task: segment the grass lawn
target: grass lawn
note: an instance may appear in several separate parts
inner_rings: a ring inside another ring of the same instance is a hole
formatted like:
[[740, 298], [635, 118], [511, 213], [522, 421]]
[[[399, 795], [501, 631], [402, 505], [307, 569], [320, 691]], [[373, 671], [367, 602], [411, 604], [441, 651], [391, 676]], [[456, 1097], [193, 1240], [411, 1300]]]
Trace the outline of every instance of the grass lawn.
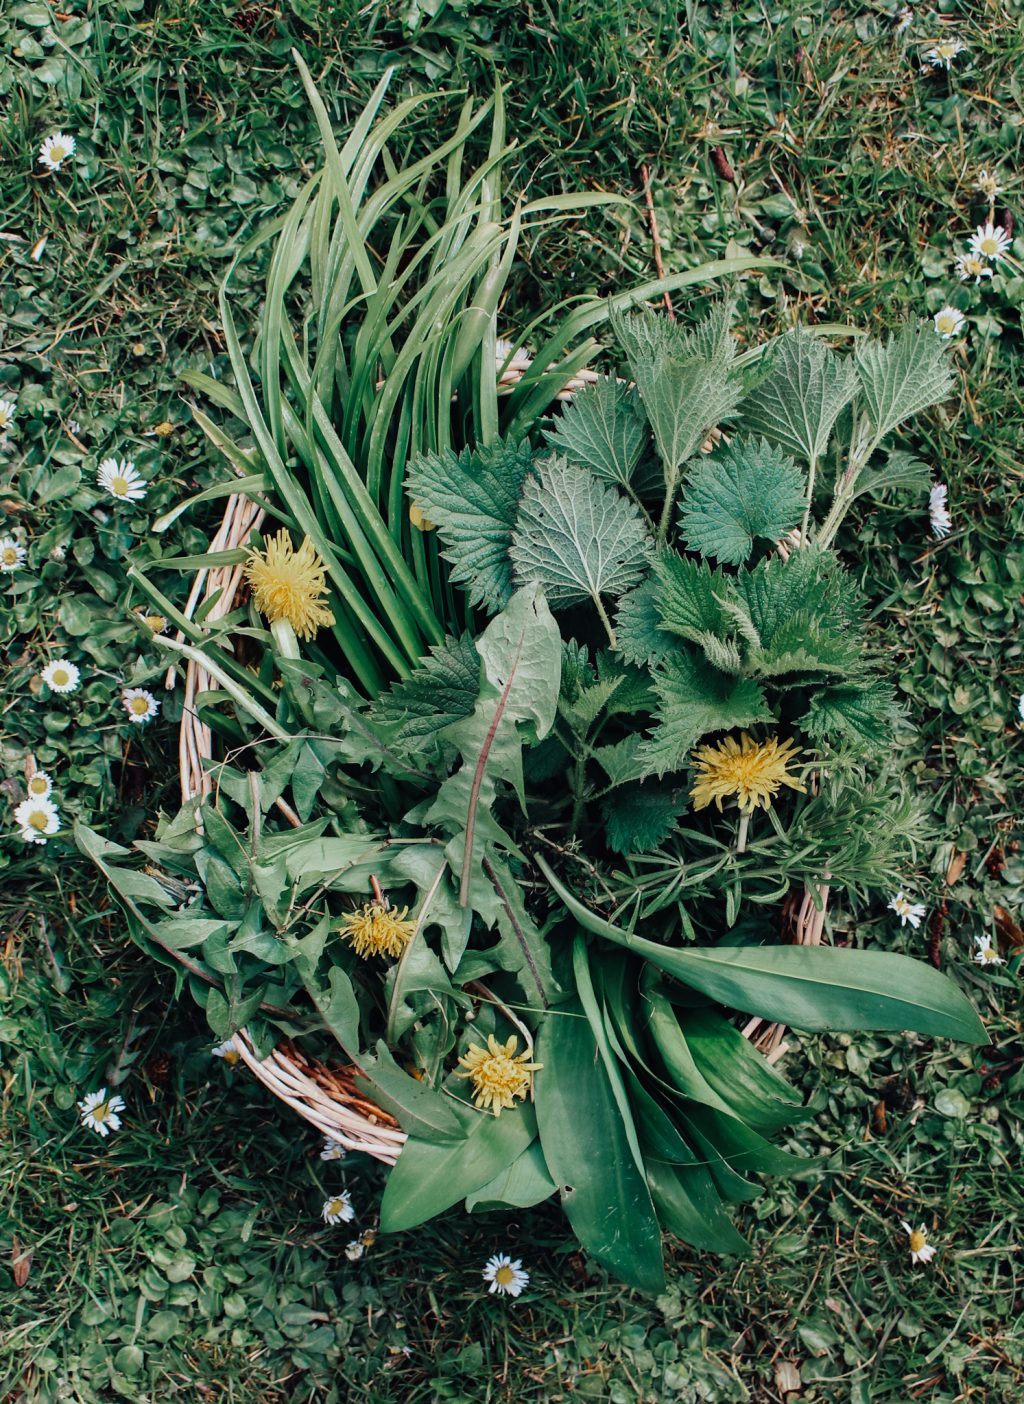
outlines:
[[[989, 280], [959, 281], [952, 262], [980, 223], [1024, 232], [1024, 28], [1009, 0], [917, 7], [904, 27], [899, 5], [672, 7], [632, 0], [411, 0], [404, 4], [110, 0], [10, 0], [0, 13], [0, 152], [5, 208], [0, 241], [0, 397], [16, 403], [16, 421], [0, 440], [0, 535], [31, 539], [28, 566], [1, 578], [0, 783], [9, 802], [29, 751], [53, 778], [64, 809], [129, 842], [160, 807], [177, 807], [172, 763], [181, 692], [162, 693], [163, 663], [137, 619], [125, 569], [153, 518], [224, 472], [193, 422], [181, 372], [227, 373], [215, 292], [231, 261], [258, 227], [282, 212], [321, 156], [290, 49], [301, 51], [342, 130], [390, 64], [396, 91], [439, 90], [412, 139], [429, 144], [456, 121], [465, 87], [482, 96], [505, 82], [513, 189], [626, 193], [633, 208], [552, 230], [525, 247], [504, 319], [525, 321], [542, 294], [605, 291], [654, 275], [655, 253], [643, 190], [647, 179], [666, 272], [729, 253], [770, 253], [783, 267], [738, 288], [740, 331], [752, 339], [800, 317], [881, 328], [952, 305], [967, 318], [952, 357], [962, 393], [918, 422], [907, 447], [948, 487], [951, 534], [934, 538], [925, 501], [854, 513], [839, 542], [872, 599], [879, 642], [897, 661], [906, 716], [898, 737], [931, 823], [907, 888], [929, 907], [921, 929], [902, 928], [880, 900], [858, 939], [928, 957], [956, 975], [984, 1015], [992, 1043], [978, 1051], [876, 1035], [793, 1038], [786, 1073], [826, 1104], [791, 1142], [822, 1159], [822, 1174], [774, 1187], [740, 1216], [756, 1255], [742, 1264], [676, 1250], [669, 1291], [655, 1303], [622, 1289], [576, 1252], [556, 1207], [507, 1218], [458, 1214], [344, 1255], [351, 1233], [371, 1228], [385, 1173], [370, 1161], [322, 1162], [319, 1138], [243, 1074], [213, 1059], [201, 1015], [129, 943], [116, 909], [70, 846], [27, 847], [6, 819], [0, 839], [0, 1400], [452, 1401], [824, 1401], [837, 1404], [1006, 1404], [1024, 1397], [1021, 1242], [1024, 1057], [1016, 968], [1024, 942], [1020, 837], [1024, 783], [1024, 500], [1023, 237]], [[99, 460], [129, 456], [151, 483], [144, 505], [108, 512], [93, 485]], [[79, 1126], [75, 1101], [104, 1083], [125, 1098], [122, 1129], [105, 1141]], [[521, 1257], [532, 1281], [518, 1302], [485, 1295], [479, 1272], [493, 1251]], [[203, 551], [218, 503], [178, 521], [159, 549], [174, 557]], [[140, 730], [116, 715], [122, 685], [151, 686], [163, 703], [158, 723]], [[41, 700], [40, 665], [66, 655], [83, 670], [77, 694]], [[76, 155], [54, 175], [35, 160], [44, 136], [59, 129], [76, 137]], [[241, 258], [235, 306], [258, 312], [263, 254]], [[343, 1184], [360, 1212], [355, 1229], [324, 1225], [320, 1205]], [[938, 1251], [930, 1266], [912, 1265], [901, 1220], [926, 1224]], [[923, 66], [922, 54], [949, 36], [966, 45], [946, 69]], [[975, 937], [994, 939], [1006, 963], [975, 965]], [[166, 569], [165, 585], [183, 599], [189, 574]], [[841, 939], [854, 917], [837, 906], [829, 923]], [[1003, 187], [993, 202], [977, 185], [983, 169]]]

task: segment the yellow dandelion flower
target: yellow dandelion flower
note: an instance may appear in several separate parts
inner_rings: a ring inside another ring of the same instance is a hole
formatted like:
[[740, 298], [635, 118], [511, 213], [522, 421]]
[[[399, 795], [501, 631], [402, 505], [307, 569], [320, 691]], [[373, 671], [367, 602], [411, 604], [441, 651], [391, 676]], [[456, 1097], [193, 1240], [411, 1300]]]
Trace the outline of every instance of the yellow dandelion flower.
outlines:
[[694, 809], [699, 811], [714, 802], [721, 812], [723, 799], [735, 796], [741, 813], [751, 814], [758, 807], [769, 809], [782, 784], [804, 793], [806, 786], [789, 772], [788, 766], [800, 752], [791, 738], [779, 744], [777, 737], [760, 743], [744, 732], [739, 742], [733, 737], [727, 737], [716, 746], [704, 746], [695, 751], [692, 758], [698, 773], [691, 795]]
[[244, 574], [251, 587], [256, 608], [272, 623], [286, 619], [298, 637], [311, 640], [321, 626], [334, 624], [334, 615], [321, 601], [327, 590], [324, 566], [307, 536], [298, 550], [294, 552], [289, 531], [282, 529], [278, 534], [267, 538], [264, 552], [250, 550]]
[[458, 1061], [463, 1070], [455, 1075], [472, 1081], [474, 1103], [479, 1108], [492, 1110], [496, 1117], [503, 1108], [514, 1106], [516, 1098], [524, 1099], [532, 1092], [533, 1074], [544, 1065], [528, 1061], [533, 1049], [516, 1054], [518, 1040], [514, 1034], [505, 1044], [500, 1044], [492, 1034], [488, 1036], [487, 1045], [473, 1045]]
[[342, 915], [341, 933], [344, 939], [350, 941], [356, 954], [363, 960], [374, 956], [387, 956], [395, 960], [402, 955], [416, 928], [416, 921], [407, 919], [408, 907], [398, 910], [389, 906], [385, 900], [365, 903], [359, 910]]

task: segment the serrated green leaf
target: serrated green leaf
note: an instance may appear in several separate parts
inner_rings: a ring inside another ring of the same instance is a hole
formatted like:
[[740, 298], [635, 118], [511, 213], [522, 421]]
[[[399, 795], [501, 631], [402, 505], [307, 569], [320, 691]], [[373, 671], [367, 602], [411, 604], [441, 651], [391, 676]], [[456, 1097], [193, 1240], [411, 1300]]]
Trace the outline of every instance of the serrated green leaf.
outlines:
[[615, 621], [616, 649], [628, 661], [645, 668], [667, 657], [673, 650], [673, 637], [661, 627], [659, 608], [659, 586], [656, 580], [649, 578], [620, 599]]
[[855, 347], [855, 354], [863, 399], [876, 434], [880, 439], [907, 419], [946, 397], [951, 392], [953, 381], [943, 344], [929, 323], [908, 323], [884, 342], [869, 340]]
[[481, 604], [494, 613], [505, 605], [512, 592], [512, 574], [508, 553], [524, 483], [532, 471], [533, 455], [528, 444], [499, 441], [488, 449], [464, 450], [458, 457], [451, 451], [419, 457], [409, 467], [407, 480], [409, 496], [435, 525], [445, 545], [444, 556], [452, 565], [451, 580], [466, 585], [470, 604]]
[[932, 481], [932, 469], [907, 451], [897, 450], [889, 454], [885, 462], [878, 467], [865, 467], [857, 477], [853, 498], [865, 495], [877, 496], [891, 488], [905, 488], [920, 491], [928, 490]]
[[805, 476], [792, 459], [763, 438], [746, 437], [719, 447], [713, 455], [703, 460], [686, 476], [680, 521], [688, 548], [736, 566], [747, 559], [756, 538], [776, 541], [801, 521], [805, 505]]
[[742, 394], [742, 378], [732, 369], [737, 347], [729, 331], [731, 308], [724, 303], [689, 333], [647, 307], [626, 313], [613, 313], [611, 319], [614, 332], [625, 353], [665, 471], [666, 484], [671, 491], [677, 480], [679, 467], [695, 453], [711, 429], [734, 410]]
[[662, 774], [683, 767], [695, 742], [708, 732], [737, 728], [774, 719], [757, 682], [752, 679], [731, 677], [719, 672], [694, 654], [681, 651], [666, 662], [654, 675], [653, 681], [658, 701], [658, 726], [639, 753], [647, 773]]
[[458, 638], [449, 635], [442, 644], [433, 647], [417, 669], [407, 678], [394, 685], [380, 698], [371, 718], [378, 726], [394, 728], [397, 740], [413, 748], [435, 744], [441, 729], [470, 715], [474, 709], [479, 689], [480, 659], [472, 639], [467, 633]]
[[589, 599], [599, 606], [602, 597], [617, 598], [637, 585], [645, 574], [651, 547], [638, 509], [612, 486], [595, 478], [586, 470], [556, 457], [540, 463], [538, 475], [526, 481], [510, 552], [516, 580], [521, 584], [540, 583], [553, 607], [566, 607]]
[[603, 377], [584, 387], [564, 408], [545, 437], [552, 450], [569, 461], [587, 468], [598, 477], [625, 487], [629, 483], [642, 455], [647, 437], [643, 419], [637, 408], [636, 393], [612, 377]]
[[688, 797], [677, 789], [667, 789], [649, 782], [643, 785], [617, 789], [602, 802], [602, 809], [608, 846], [614, 851], [623, 854], [648, 852], [658, 847], [672, 830], [678, 817], [689, 805]]
[[857, 746], [873, 748], [886, 744], [891, 738], [893, 724], [898, 714], [894, 690], [888, 683], [876, 678], [866, 685], [838, 684], [823, 688], [813, 693], [808, 711], [799, 719], [799, 724], [808, 735], [815, 738], [843, 738]]
[[857, 391], [859, 384], [855, 361], [850, 357], [840, 358], [818, 338], [802, 329], [797, 329], [777, 339], [772, 346], [767, 359], [767, 373], [742, 403], [739, 411], [744, 427], [808, 463], [817, 462], [825, 452], [835, 420]]

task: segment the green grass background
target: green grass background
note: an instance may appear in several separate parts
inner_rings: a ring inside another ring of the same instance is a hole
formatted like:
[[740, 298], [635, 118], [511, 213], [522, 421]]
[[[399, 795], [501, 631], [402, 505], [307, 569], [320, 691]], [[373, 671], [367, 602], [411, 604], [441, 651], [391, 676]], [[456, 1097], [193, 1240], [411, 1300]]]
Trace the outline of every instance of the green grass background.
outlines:
[[[170, 764], [178, 698], [166, 696], [159, 725], [132, 734], [116, 717], [117, 687], [160, 682], [160, 661], [126, 611], [125, 563], [153, 515], [223, 471], [193, 426], [178, 377], [188, 367], [225, 373], [214, 291], [241, 242], [285, 206], [320, 156], [289, 50], [304, 54], [340, 128], [392, 63], [396, 90], [438, 90], [410, 141], [431, 144], [453, 122], [466, 87], [484, 96], [500, 74], [518, 147], [507, 168], [513, 191], [604, 189], [634, 196], [634, 214], [597, 217], [526, 246], [506, 311], [508, 324], [549, 293], [617, 289], [654, 268], [639, 173], [647, 165], [668, 272], [726, 252], [767, 252], [787, 262], [786, 274], [743, 285], [739, 329], [751, 338], [799, 316], [880, 328], [953, 302], [968, 315], [968, 334], [952, 353], [963, 393], [918, 425], [907, 442], [949, 486], [953, 535], [931, 540], [925, 503], [893, 502], [851, 523], [839, 545], [861, 572], [908, 711], [898, 742], [933, 816], [933, 840], [908, 883], [944, 921], [901, 933], [880, 904], [857, 938], [941, 960], [984, 1011], [993, 1044], [979, 1052], [866, 1035], [796, 1041], [786, 1071], [828, 1101], [799, 1143], [826, 1158], [827, 1174], [773, 1186], [742, 1215], [757, 1254], [742, 1265], [673, 1250], [671, 1290], [655, 1304], [618, 1288], [576, 1252], [556, 1209], [507, 1218], [454, 1214], [418, 1232], [381, 1240], [356, 1264], [341, 1251], [351, 1234], [318, 1221], [324, 1195], [345, 1183], [368, 1227], [384, 1173], [361, 1159], [322, 1164], [317, 1138], [244, 1076], [210, 1060], [208, 1036], [167, 973], [145, 968], [108, 899], [66, 849], [27, 853], [7, 827], [0, 844], [0, 1397], [5, 1400], [522, 1401], [1016, 1401], [1024, 1395], [1020, 1218], [1024, 1049], [1014, 973], [971, 966], [973, 935], [996, 932], [1007, 956], [1020, 919], [1024, 552], [1021, 495], [1023, 242], [990, 284], [957, 284], [951, 260], [989, 206], [973, 186], [980, 168], [997, 169], [1007, 192], [996, 203], [1020, 227], [1024, 34], [1017, 7], [992, 0], [918, 8], [900, 31], [897, 3], [701, 6], [602, 0], [229, 3], [225, 0], [10, 0], [0, 13], [0, 165], [5, 213], [0, 244], [0, 396], [18, 399], [18, 425], [0, 451], [0, 531], [25, 526], [33, 541], [30, 569], [3, 580], [0, 697], [3, 788], [31, 749], [57, 780], [64, 808], [129, 839], [158, 805], [176, 805]], [[92, 488], [99, 457], [131, 455], [154, 484], [141, 511], [108, 513]], [[106, 1082], [127, 1100], [124, 1128], [106, 1143], [78, 1126], [75, 1099]], [[491, 1252], [508, 1248], [531, 1270], [530, 1290], [515, 1304], [481, 1295], [480, 1269]], [[39, 663], [64, 652], [83, 665], [84, 689], [65, 702], [34, 703]], [[75, 134], [79, 150], [67, 173], [46, 178], [34, 163], [42, 137], [58, 127]], [[926, 1221], [940, 1250], [930, 1269], [912, 1268], [898, 1220]], [[922, 73], [920, 52], [949, 31], [969, 45], [949, 75]], [[172, 540], [174, 552], [202, 550], [208, 520], [190, 515]], [[260, 262], [235, 274], [257, 316]], [[850, 919], [836, 907], [833, 934], [849, 935]]]

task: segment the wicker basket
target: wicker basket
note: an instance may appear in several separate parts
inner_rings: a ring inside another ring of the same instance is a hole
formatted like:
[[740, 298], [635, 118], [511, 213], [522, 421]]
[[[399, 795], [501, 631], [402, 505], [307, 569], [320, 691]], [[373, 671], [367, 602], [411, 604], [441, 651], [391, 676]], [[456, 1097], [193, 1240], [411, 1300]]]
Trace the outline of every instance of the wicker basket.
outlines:
[[[355, 1085], [355, 1067], [338, 1068], [310, 1059], [289, 1041], [281, 1041], [267, 1058], [260, 1060], [245, 1029], [234, 1035], [234, 1044], [242, 1062], [262, 1084], [325, 1135], [349, 1150], [363, 1152], [390, 1165], [395, 1163], [407, 1137], [393, 1117], [359, 1094]], [[194, 705], [197, 695], [209, 687], [211, 679], [202, 666], [190, 660], [185, 671], [185, 691], [179, 737], [179, 766], [182, 802], [213, 791], [213, 780], [203, 763], [214, 758], [211, 729], [199, 718]], [[205, 618], [212, 622], [232, 611], [242, 578], [243, 565], [201, 569], [195, 578], [183, 613], [191, 619], [199, 605], [215, 599]], [[264, 520], [265, 513], [244, 496], [230, 496], [219, 529], [210, 542], [210, 552], [240, 548]], [[816, 898], [807, 890], [793, 915], [792, 940], [798, 944], [821, 944], [829, 886], [821, 884]], [[787, 1051], [783, 1027], [755, 1016], [741, 1030], [773, 1063]], [[513, 388], [530, 363], [521, 352], [509, 357], [507, 344], [499, 347], [499, 393]], [[585, 385], [598, 379], [597, 373], [582, 369], [556, 396], [566, 401]], [[298, 827], [299, 817], [280, 797], [275, 805], [288, 822]], [[702, 447], [708, 453], [722, 436], [715, 430]], [[169, 688], [176, 684], [176, 668], [170, 668], [165, 682]]]

